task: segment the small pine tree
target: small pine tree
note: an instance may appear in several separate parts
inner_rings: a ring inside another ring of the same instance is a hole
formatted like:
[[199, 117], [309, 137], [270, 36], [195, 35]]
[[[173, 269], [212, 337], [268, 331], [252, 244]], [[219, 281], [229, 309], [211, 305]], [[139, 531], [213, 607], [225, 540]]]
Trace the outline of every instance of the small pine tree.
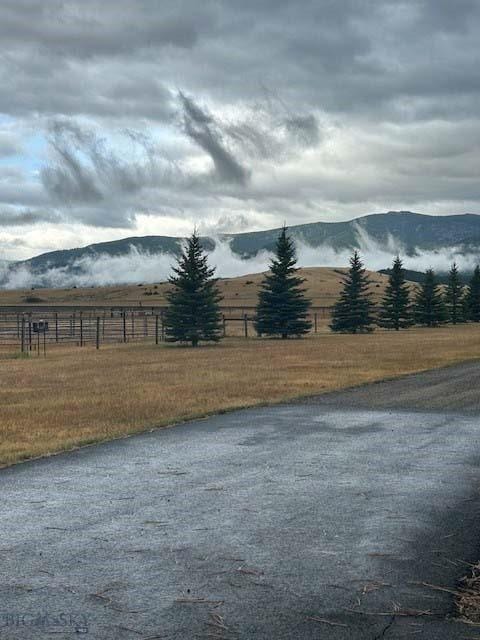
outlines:
[[164, 318], [167, 341], [190, 343], [192, 347], [196, 347], [200, 341], [212, 341], [217, 342], [221, 336], [221, 316], [219, 306], [221, 298], [215, 280], [213, 276], [215, 269], [208, 266], [207, 257], [201, 246], [199, 238], [195, 231], [187, 241], [186, 246], [179, 257], [177, 266], [173, 268], [174, 275], [168, 279], [173, 288], [165, 294], [169, 305]]
[[475, 268], [469, 283], [466, 294], [466, 300], [468, 319], [474, 322], [480, 322], [480, 267], [478, 264]]
[[445, 321], [446, 317], [446, 313], [442, 294], [437, 283], [434, 271], [430, 269], [426, 271], [424, 280], [417, 294], [415, 301], [415, 318], [418, 324], [430, 327], [435, 326]]
[[307, 317], [311, 303], [305, 296], [305, 289], [301, 286], [305, 280], [296, 275], [297, 269], [295, 265], [297, 261], [294, 243], [287, 234], [287, 229], [284, 225], [276, 242], [275, 256], [270, 263], [270, 271], [263, 280], [259, 294], [256, 312], [255, 327], [259, 335], [279, 336], [283, 339], [293, 336], [299, 337], [309, 332], [311, 328], [311, 323]]
[[394, 260], [389, 279], [381, 305], [377, 323], [381, 327], [397, 330], [411, 326], [413, 322], [411, 310], [409, 288], [405, 279], [402, 261], [398, 255]]
[[370, 284], [365, 272], [359, 253], [355, 251], [350, 259], [350, 268], [343, 282], [343, 289], [338, 300], [333, 309], [332, 323], [330, 325], [331, 330], [336, 332], [351, 333], [369, 332], [373, 330], [372, 326], [374, 322], [372, 314], [373, 304], [370, 298], [369, 288]]
[[455, 325], [463, 320], [462, 304], [463, 290], [458, 269], [456, 263], [454, 262], [451, 267], [449, 274], [448, 282], [445, 294], [445, 299], [448, 321]]

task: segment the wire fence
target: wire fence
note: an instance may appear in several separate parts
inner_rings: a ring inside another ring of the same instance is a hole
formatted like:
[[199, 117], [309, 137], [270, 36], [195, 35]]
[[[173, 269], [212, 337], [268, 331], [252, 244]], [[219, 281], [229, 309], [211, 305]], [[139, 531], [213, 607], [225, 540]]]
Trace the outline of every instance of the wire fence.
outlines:
[[[46, 354], [49, 348], [64, 345], [83, 347], [92, 346], [98, 349], [105, 344], [117, 344], [135, 342], [147, 342], [158, 344], [165, 341], [166, 337], [164, 317], [165, 307], [130, 307], [90, 308], [86, 307], [50, 308], [46, 307], [36, 308], [5, 307], [0, 309], [0, 348], [27, 354], [33, 352]], [[254, 327], [255, 307], [227, 307], [222, 309], [222, 331], [224, 337], [240, 337], [249, 338], [257, 335]], [[326, 331], [331, 315], [331, 307], [316, 307], [311, 310], [312, 333]]]

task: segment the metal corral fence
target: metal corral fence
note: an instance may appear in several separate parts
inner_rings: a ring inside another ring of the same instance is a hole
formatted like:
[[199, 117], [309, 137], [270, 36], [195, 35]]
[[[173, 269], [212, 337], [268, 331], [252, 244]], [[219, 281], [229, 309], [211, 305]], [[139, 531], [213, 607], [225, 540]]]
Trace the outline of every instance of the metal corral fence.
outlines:
[[[102, 344], [123, 343], [138, 341], [148, 341], [157, 345], [165, 340], [164, 307], [112, 307], [108, 308], [88, 307], [4, 307], [0, 308], [0, 347], [27, 353], [32, 352], [45, 353], [49, 347], [58, 345], [93, 346], [98, 349]], [[255, 336], [254, 321], [255, 307], [226, 307], [222, 309], [223, 337], [241, 336], [246, 338]], [[311, 310], [312, 332], [316, 333], [325, 328], [331, 315], [331, 307], [316, 307]]]

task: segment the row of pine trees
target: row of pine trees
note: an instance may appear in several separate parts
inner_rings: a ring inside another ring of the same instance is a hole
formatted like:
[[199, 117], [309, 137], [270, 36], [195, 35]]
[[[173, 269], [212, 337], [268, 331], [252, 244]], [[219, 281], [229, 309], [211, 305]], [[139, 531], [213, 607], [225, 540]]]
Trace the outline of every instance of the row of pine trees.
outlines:
[[[452, 264], [446, 289], [438, 284], [433, 270], [427, 270], [423, 283], [414, 294], [406, 280], [401, 258], [395, 258], [383, 299], [376, 307], [371, 298], [370, 283], [359, 254], [356, 250], [350, 260], [350, 267], [344, 278], [341, 294], [334, 307], [330, 327], [335, 332], [352, 333], [371, 332], [376, 325], [397, 331], [418, 324], [430, 327], [449, 322], [455, 324], [469, 321], [480, 322], [480, 266], [476, 267], [468, 285], [463, 285], [456, 265]], [[195, 347], [202, 341], [218, 341], [222, 335], [221, 297], [214, 276], [214, 268], [209, 267], [207, 256], [201, 245], [199, 238], [195, 232], [188, 240], [169, 281], [172, 286], [167, 294], [168, 308], [165, 315], [166, 336], [168, 341], [188, 343]], [[297, 261], [294, 243], [283, 227], [276, 243], [275, 257], [271, 260], [270, 269], [261, 284], [255, 318], [255, 328], [259, 336], [299, 337], [311, 331], [311, 323], [308, 317], [311, 303], [306, 296], [304, 281], [297, 273]]]
[[385, 328], [399, 330], [416, 324], [431, 327], [448, 322], [454, 324], [471, 321], [480, 323], [480, 267], [477, 265], [468, 285], [462, 284], [457, 265], [453, 264], [450, 270], [446, 287], [442, 287], [437, 281], [433, 270], [428, 268], [422, 283], [416, 292], [412, 294], [410, 286], [406, 281], [402, 261], [398, 256], [394, 259], [384, 296], [376, 312], [369, 291], [370, 283], [358, 253], [356, 250], [350, 260], [350, 268], [344, 282], [340, 298], [334, 307], [331, 330], [352, 333], [371, 331], [375, 325]]

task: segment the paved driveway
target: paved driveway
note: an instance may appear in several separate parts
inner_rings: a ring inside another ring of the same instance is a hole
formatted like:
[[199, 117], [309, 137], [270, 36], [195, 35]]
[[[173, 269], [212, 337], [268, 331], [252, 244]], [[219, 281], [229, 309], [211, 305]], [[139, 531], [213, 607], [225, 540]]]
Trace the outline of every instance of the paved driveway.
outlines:
[[[0, 550], [0, 638], [16, 639], [81, 637], [99, 639], [191, 638], [248, 639], [464, 638], [476, 636], [467, 626], [446, 620], [452, 604], [450, 595], [415, 583], [423, 582], [451, 587], [466, 568], [465, 562], [479, 560], [480, 500], [479, 398], [474, 386], [480, 377], [480, 365], [471, 364], [309, 401], [236, 412], [25, 464], [0, 472], [2, 515]], [[453, 394], [463, 386], [470, 391], [456, 407]], [[400, 615], [411, 610], [426, 612], [421, 616]], [[428, 410], [429, 393], [434, 410]]]

